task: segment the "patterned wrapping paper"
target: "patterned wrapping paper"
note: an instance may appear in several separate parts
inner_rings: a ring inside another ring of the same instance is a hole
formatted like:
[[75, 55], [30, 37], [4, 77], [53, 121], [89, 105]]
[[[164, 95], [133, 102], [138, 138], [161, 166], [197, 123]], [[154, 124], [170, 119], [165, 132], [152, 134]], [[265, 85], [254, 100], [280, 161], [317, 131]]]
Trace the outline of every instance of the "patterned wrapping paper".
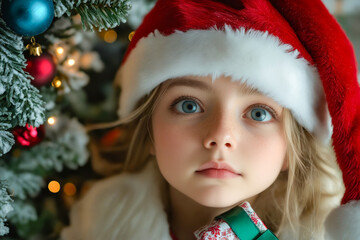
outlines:
[[248, 202], [245, 202], [240, 205], [247, 214], [255, 224], [257, 228], [258, 228], [261, 233], [265, 232], [267, 229], [267, 228], [260, 218], [257, 215]]
[[[210, 223], [210, 224], [203, 227], [194, 232], [195, 237], [199, 240], [240, 240], [235, 234], [232, 230], [230, 226], [222, 219], [217, 219]], [[240, 206], [246, 213], [258, 229], [260, 233], [264, 233], [267, 229], [267, 228], [257, 215], [248, 202], [243, 202]]]
[[199, 240], [239, 240], [239, 239], [235, 234], [230, 227], [223, 219], [213, 221], [211, 224], [205, 226], [194, 232], [195, 237]]

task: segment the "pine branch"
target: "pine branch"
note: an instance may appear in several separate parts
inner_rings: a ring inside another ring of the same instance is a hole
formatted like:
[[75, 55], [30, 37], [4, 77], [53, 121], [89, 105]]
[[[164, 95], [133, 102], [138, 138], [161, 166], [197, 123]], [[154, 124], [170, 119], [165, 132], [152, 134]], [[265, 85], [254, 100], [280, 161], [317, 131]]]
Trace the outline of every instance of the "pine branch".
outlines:
[[[48, 172], [54, 170], [61, 172], [65, 166], [71, 169], [75, 169], [85, 164], [88, 159], [88, 151], [87, 149], [88, 137], [82, 125], [75, 119], [69, 119], [65, 117], [58, 117], [57, 122], [54, 126], [46, 126], [46, 140], [38, 145], [35, 146], [26, 151], [24, 151], [17, 157], [13, 157], [11, 165], [16, 166], [17, 170], [30, 172], [29, 171], [35, 172], [41, 170], [44, 172]], [[31, 161], [27, 160], [31, 158]]]
[[1, 179], [6, 181], [13, 194], [14, 198], [20, 199], [24, 200], [28, 198], [37, 196], [41, 189], [44, 183], [42, 177], [30, 172], [16, 172], [10, 169], [6, 166], [0, 166], [0, 173]]
[[11, 128], [11, 124], [4, 123], [0, 123], [0, 156], [11, 150], [10, 149], [15, 142], [13, 135], [8, 131], [5, 131]]
[[24, 200], [28, 198], [37, 196], [43, 185], [42, 175], [47, 175], [54, 170], [59, 172], [63, 170], [64, 166], [74, 169], [85, 164], [88, 158], [88, 151], [87, 149], [88, 137], [83, 127], [77, 120], [64, 117], [59, 117], [56, 124], [52, 126], [46, 126], [46, 140], [39, 144], [25, 151], [22, 151], [18, 157], [13, 156], [7, 163], [0, 159], [0, 180], [6, 180], [16, 199]]
[[3, 125], [0, 128], [0, 156], [9, 151], [14, 142], [10, 134], [7, 130], [16, 126], [25, 126], [27, 123], [36, 127], [42, 124], [44, 120], [44, 103], [41, 99], [39, 92], [35, 87], [31, 85], [30, 80], [33, 78], [23, 70], [26, 66], [26, 59], [24, 58], [23, 51], [24, 47], [21, 37], [12, 32], [6, 25], [4, 21], [0, 18], [0, 121]]
[[108, 0], [80, 0], [75, 2], [74, 0], [54, 0], [55, 10], [55, 16], [59, 17], [66, 13], [69, 17], [74, 11], [80, 14], [82, 20], [83, 28], [92, 30], [97, 27], [100, 30], [104, 29], [113, 28], [120, 25], [121, 22], [126, 22], [126, 18], [130, 9], [129, 0], [116, 0], [112, 1]]
[[[13, 211], [9, 213], [8, 217], [10, 222], [15, 225], [24, 225], [31, 221], [33, 221], [37, 220], [37, 213], [33, 203], [30, 202], [17, 199], [17, 200], [12, 203], [12, 205], [14, 209]], [[20, 230], [19, 227], [18, 230]]]
[[54, 4], [54, 11], [55, 17], [59, 17], [58, 18], [64, 15], [65, 13], [67, 16], [71, 16], [72, 15], [71, 12], [73, 10], [74, 6], [74, 0], [53, 0]]
[[6, 223], [8, 213], [12, 211], [13, 209], [13, 208], [10, 203], [12, 202], [12, 200], [8, 194], [7, 191], [6, 187], [0, 180], [0, 236], [4, 236], [4, 235], [8, 234], [9, 230], [8, 227], [5, 226], [5, 221]]
[[[29, 222], [37, 220], [37, 214], [33, 203], [26, 200], [37, 196], [44, 184], [43, 177], [54, 170], [59, 172], [63, 170], [64, 166], [74, 169], [85, 164], [88, 158], [88, 151], [87, 149], [88, 137], [82, 125], [75, 119], [70, 119], [66, 117], [58, 117], [56, 125], [50, 126], [46, 125], [46, 140], [39, 144], [25, 151], [22, 151], [20, 155], [16, 157], [14, 156], [6, 162], [0, 158], [0, 184], [4, 179], [8, 184], [14, 198], [12, 205], [15, 210], [9, 214], [8, 218], [11, 223], [18, 228], [19, 235], [23, 229], [23, 226], [28, 224]], [[2, 201], [1, 195], [0, 191], [0, 231], [7, 235], [8, 229], [1, 225], [4, 221], [1, 214], [1, 207], [6, 207]]]

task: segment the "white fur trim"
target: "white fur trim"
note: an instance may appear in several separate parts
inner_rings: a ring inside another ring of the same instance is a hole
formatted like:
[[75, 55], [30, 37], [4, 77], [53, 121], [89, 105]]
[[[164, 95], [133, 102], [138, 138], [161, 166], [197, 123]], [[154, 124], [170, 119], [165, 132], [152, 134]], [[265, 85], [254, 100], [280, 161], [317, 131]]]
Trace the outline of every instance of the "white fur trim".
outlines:
[[360, 200], [356, 201], [352, 201], [344, 205], [342, 205], [332, 211], [327, 218], [325, 225], [326, 227], [325, 239], [330, 240], [351, 240], [360, 239]]
[[63, 230], [61, 236], [61, 240], [106, 240], [133, 239], [148, 239], [171, 240], [167, 218], [160, 195], [161, 188], [160, 175], [154, 163], [149, 163], [147, 167], [141, 172], [136, 174], [122, 174], [100, 181], [93, 186], [83, 199], [74, 205], [71, 211], [70, 218], [71, 225]]
[[119, 111], [120, 117], [126, 117], [134, 108], [138, 100], [161, 83], [169, 79], [189, 75], [203, 76], [212, 75], [214, 79], [220, 75], [231, 76], [233, 80], [243, 81], [276, 101], [283, 106], [291, 110], [299, 123], [322, 140], [326, 141], [330, 139], [331, 133], [331, 123], [321, 82], [317, 70], [304, 59], [298, 57], [299, 53], [289, 45], [282, 44], [278, 38], [265, 32], [252, 30], [246, 31], [242, 28], [235, 31], [230, 27], [226, 26], [224, 30], [213, 29], [207, 30], [190, 30], [186, 32], [178, 31], [168, 36], [161, 35], [157, 30], [152, 34], [140, 40], [118, 72], [117, 79], [122, 88]]

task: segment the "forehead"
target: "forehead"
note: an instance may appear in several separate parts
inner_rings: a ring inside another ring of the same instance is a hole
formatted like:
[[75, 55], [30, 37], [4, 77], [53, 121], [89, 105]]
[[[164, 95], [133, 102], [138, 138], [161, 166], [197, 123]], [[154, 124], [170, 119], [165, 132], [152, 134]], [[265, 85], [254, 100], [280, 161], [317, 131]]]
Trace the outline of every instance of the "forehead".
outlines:
[[219, 85], [222, 84], [227, 84], [233, 88], [234, 87], [243, 95], [263, 95], [256, 89], [240, 81], [235, 81], [228, 77], [219, 77], [214, 79], [210, 76], [204, 76], [206, 77], [198, 76], [187, 76], [183, 77], [177, 78], [167, 80], [164, 84], [165, 91], [178, 86], [183, 86], [196, 88], [204, 90], [211, 91]]

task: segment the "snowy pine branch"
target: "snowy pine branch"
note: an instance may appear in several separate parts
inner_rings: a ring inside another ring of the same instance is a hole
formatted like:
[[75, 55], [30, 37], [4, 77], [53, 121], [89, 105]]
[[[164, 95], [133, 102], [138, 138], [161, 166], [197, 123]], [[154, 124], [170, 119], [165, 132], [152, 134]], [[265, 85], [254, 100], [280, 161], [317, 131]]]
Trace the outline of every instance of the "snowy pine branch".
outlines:
[[[72, 169], [75, 169], [85, 164], [88, 158], [88, 151], [87, 149], [88, 137], [82, 125], [75, 119], [70, 119], [64, 116], [58, 118], [56, 124], [52, 126], [46, 125], [46, 140], [35, 146], [25, 151], [21, 151], [19, 155], [5, 161], [0, 158], [0, 183], [5, 180], [8, 184], [8, 190], [12, 193], [14, 200], [12, 204], [14, 211], [9, 214], [8, 218], [11, 223], [21, 229], [21, 225], [26, 224], [31, 221], [37, 220], [37, 215], [34, 204], [27, 200], [37, 196], [44, 185], [44, 175], [47, 175], [54, 170], [61, 172], [65, 166]], [[2, 231], [6, 234], [5, 228], [1, 226], [4, 222], [1, 213], [1, 207], [6, 206], [2, 201], [1, 194], [8, 197], [5, 199], [10, 199], [5, 190], [4, 194], [0, 191], [0, 234]]]
[[12, 202], [12, 200], [8, 194], [6, 188], [4, 184], [0, 181], [0, 236], [2, 236], [8, 234], [9, 230], [5, 225], [5, 221], [6, 223], [8, 213], [12, 211], [13, 209], [13, 208], [10, 203]]
[[59, 17], [66, 13], [69, 17], [72, 13], [76, 12], [80, 14], [82, 20], [83, 28], [92, 30], [97, 27], [100, 30], [104, 29], [113, 28], [120, 25], [121, 22], [125, 22], [129, 11], [131, 7], [130, 6], [129, 0], [116, 0], [112, 1], [108, 0], [80, 0], [76, 1], [72, 0], [54, 0], [55, 14], [56, 17]]
[[23, 70], [26, 66], [26, 60], [23, 54], [24, 47], [21, 37], [12, 32], [5, 24], [5, 23], [0, 17], [0, 121], [2, 124], [0, 127], [0, 156], [9, 151], [14, 142], [13, 139], [6, 130], [19, 125], [24, 127], [27, 123], [36, 127], [42, 124], [44, 120], [44, 103], [41, 99], [39, 92], [30, 82], [31, 76]]
[[[51, 174], [54, 170], [60, 172], [65, 167], [74, 169], [85, 164], [88, 158], [88, 151], [86, 147], [88, 140], [86, 132], [77, 120], [58, 117], [57, 122], [54, 126], [46, 126], [46, 138], [39, 144], [27, 149], [19, 149], [11, 154], [5, 155], [6, 159], [0, 159], [0, 236], [6, 235], [9, 231], [5, 224], [7, 220], [16, 228], [19, 234], [28, 223], [38, 218], [32, 199], [37, 196], [44, 185], [44, 176]], [[46, 105], [38, 89], [31, 84], [32, 77], [24, 71], [26, 64], [26, 60], [24, 56], [24, 46], [22, 37], [13, 32], [0, 17], [0, 156], [10, 151], [15, 141], [11, 131], [14, 127], [28, 124], [37, 127], [44, 123], [45, 115], [45, 105], [47, 110], [52, 109], [55, 103], [54, 94], [43, 92], [46, 101]], [[82, 20], [83, 28], [92, 30], [96, 28], [101, 29], [113, 28], [124, 22], [130, 8], [129, 0], [54, 0], [55, 16], [60, 17], [65, 14], [69, 16], [79, 13]], [[53, 35], [62, 38], [64, 35]]]
[[52, 126], [46, 126], [46, 140], [39, 144], [23, 152], [17, 157], [13, 157], [12, 164], [17, 166], [17, 169], [23, 171], [35, 171], [40, 169], [47, 172], [54, 170], [61, 172], [65, 166], [71, 169], [75, 169], [85, 164], [88, 159], [88, 151], [87, 149], [88, 137], [82, 125], [75, 119], [69, 119], [65, 117], [59, 117], [56, 124]]
[[37, 219], [38, 215], [34, 206], [31, 202], [27, 201], [19, 200], [17, 200], [12, 203], [14, 210], [9, 213], [8, 217], [10, 222], [15, 225], [22, 225], [26, 224], [30, 221], [34, 221]]
[[19, 199], [24, 200], [28, 198], [37, 196], [44, 184], [42, 175], [45, 175], [54, 170], [61, 172], [65, 166], [69, 168], [74, 169], [85, 164], [88, 158], [88, 151], [87, 149], [88, 137], [82, 125], [75, 119], [69, 119], [65, 117], [59, 117], [56, 124], [52, 126], [46, 126], [46, 140], [39, 144], [25, 151], [21, 151], [18, 156], [14, 156], [6, 162], [0, 158], [0, 180], [7, 180], [9, 188], [13, 194], [15, 199]]
[[71, 16], [71, 13], [74, 7], [74, 4], [75, 0], [54, 0], [54, 9], [55, 17], [59, 17], [58, 18], [64, 15], [65, 14], [67, 14], [67, 16]]
[[7, 182], [9, 190], [13, 193], [14, 198], [25, 199], [29, 197], [35, 197], [40, 191], [43, 185], [43, 181], [42, 177], [32, 173], [28, 172], [16, 172], [11, 169], [10, 169], [5, 166], [0, 166], [0, 172], [1, 180], [5, 180]]
[[0, 156], [6, 153], [10, 150], [12, 146], [15, 142], [13, 135], [8, 131], [6, 131], [12, 127], [11, 124], [5, 123], [0, 123]]

